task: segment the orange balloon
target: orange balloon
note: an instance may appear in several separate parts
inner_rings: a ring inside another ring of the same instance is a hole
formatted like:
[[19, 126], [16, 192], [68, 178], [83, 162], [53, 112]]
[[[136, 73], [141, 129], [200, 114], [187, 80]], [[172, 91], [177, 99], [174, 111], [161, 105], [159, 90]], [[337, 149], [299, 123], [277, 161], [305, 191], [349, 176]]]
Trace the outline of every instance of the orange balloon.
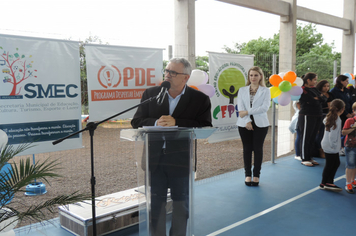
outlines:
[[292, 71], [289, 71], [284, 75], [283, 80], [284, 80], [288, 81], [293, 84], [295, 81], [297, 77], [296, 73]]
[[278, 75], [276, 74], [272, 74], [274, 75], [270, 76], [269, 81], [272, 85], [278, 87], [279, 83], [282, 82], [282, 78]]
[[188, 86], [192, 88], [193, 88], [199, 91], [198, 87], [197, 87], [193, 85]]
[[351, 77], [352, 75], [352, 80], [355, 80], [355, 78], [354, 74], [350, 73]]

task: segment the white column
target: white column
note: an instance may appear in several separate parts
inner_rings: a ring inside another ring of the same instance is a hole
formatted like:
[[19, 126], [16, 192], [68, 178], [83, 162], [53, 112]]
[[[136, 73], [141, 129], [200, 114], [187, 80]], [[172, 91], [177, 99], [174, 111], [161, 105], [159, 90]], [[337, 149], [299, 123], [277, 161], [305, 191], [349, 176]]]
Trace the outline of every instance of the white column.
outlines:
[[351, 28], [350, 32], [344, 31], [343, 36], [342, 52], [341, 57], [341, 74], [346, 73], [354, 73], [354, 65], [355, 43], [355, 33], [356, 5], [355, 0], [344, 0], [344, 13], [343, 18], [351, 20]]
[[297, 14], [296, 10], [297, 10], [296, 0], [283, 0], [286, 2], [290, 3], [289, 15], [280, 17], [280, 38], [279, 67], [279, 71], [282, 72], [291, 71], [295, 71], [296, 65], [296, 20]]
[[[297, 0], [283, 0], [286, 2], [290, 3], [289, 15], [283, 16], [280, 17], [280, 37], [279, 68], [279, 72], [296, 71], [296, 36], [297, 4]], [[294, 113], [294, 109], [292, 108], [292, 104], [285, 106], [278, 106], [278, 125], [277, 156], [279, 156], [289, 152], [293, 149], [294, 145], [294, 135], [292, 135], [288, 128], [292, 117]]]
[[175, 22], [175, 32], [174, 53], [174, 57], [183, 57], [190, 61], [194, 69], [195, 67], [195, 56], [196, 58], [195, 51], [195, 0], [174, 0]]

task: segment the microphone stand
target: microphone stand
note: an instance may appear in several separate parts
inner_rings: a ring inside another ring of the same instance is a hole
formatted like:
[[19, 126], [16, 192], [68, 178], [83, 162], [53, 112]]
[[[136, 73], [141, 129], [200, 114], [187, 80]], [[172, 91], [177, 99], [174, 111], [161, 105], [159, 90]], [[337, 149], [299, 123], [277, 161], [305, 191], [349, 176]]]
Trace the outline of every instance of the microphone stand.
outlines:
[[96, 182], [94, 174], [94, 152], [93, 141], [94, 131], [96, 130], [97, 126], [104, 122], [105, 122], [115, 117], [125, 113], [144, 104], [151, 102], [158, 99], [160, 95], [152, 97], [151, 97], [147, 99], [139, 104], [127, 109], [112, 116], [101, 121], [97, 122], [89, 122], [84, 129], [80, 130], [65, 137], [52, 142], [53, 146], [69, 138], [85, 131], [88, 130], [90, 135], [90, 139], [91, 159], [91, 187], [92, 207], [92, 216], [93, 232], [93, 236], [97, 235], [96, 224], [96, 220], [95, 199], [95, 186]]

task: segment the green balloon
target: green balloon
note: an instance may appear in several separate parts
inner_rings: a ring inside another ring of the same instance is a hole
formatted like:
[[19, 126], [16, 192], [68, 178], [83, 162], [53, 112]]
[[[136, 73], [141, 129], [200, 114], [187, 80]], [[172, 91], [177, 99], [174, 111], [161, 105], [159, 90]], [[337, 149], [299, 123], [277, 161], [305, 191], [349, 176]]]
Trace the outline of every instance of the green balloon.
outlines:
[[288, 81], [283, 81], [278, 85], [280, 86], [278, 86], [281, 91], [283, 92], [287, 92], [291, 90], [292, 86], [292, 84]]

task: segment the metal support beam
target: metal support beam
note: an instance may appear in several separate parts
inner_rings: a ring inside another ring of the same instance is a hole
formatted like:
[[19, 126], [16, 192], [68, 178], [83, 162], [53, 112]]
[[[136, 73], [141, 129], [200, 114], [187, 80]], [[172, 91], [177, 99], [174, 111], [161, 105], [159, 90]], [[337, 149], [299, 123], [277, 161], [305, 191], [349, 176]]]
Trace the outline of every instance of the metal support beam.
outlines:
[[300, 20], [326, 26], [344, 30], [344, 32], [350, 34], [351, 26], [351, 21], [347, 19], [342, 18], [328, 14], [320, 12], [303, 7], [297, 6], [297, 19]]
[[[218, 0], [218, 1], [227, 3], [248, 8], [265, 12], [281, 16], [281, 21], [285, 23], [290, 21], [290, 3], [284, 1], [278, 0], [224, 0]], [[335, 28], [344, 30], [344, 34], [350, 34], [352, 25], [350, 20], [313, 10], [308, 8], [297, 6], [297, 20], [300, 20], [313, 23]]]
[[248, 8], [265, 12], [277, 15], [284, 16], [288, 16], [289, 14], [290, 5], [289, 3], [278, 0], [227, 0], [217, 0], [219, 1], [231, 4]]

